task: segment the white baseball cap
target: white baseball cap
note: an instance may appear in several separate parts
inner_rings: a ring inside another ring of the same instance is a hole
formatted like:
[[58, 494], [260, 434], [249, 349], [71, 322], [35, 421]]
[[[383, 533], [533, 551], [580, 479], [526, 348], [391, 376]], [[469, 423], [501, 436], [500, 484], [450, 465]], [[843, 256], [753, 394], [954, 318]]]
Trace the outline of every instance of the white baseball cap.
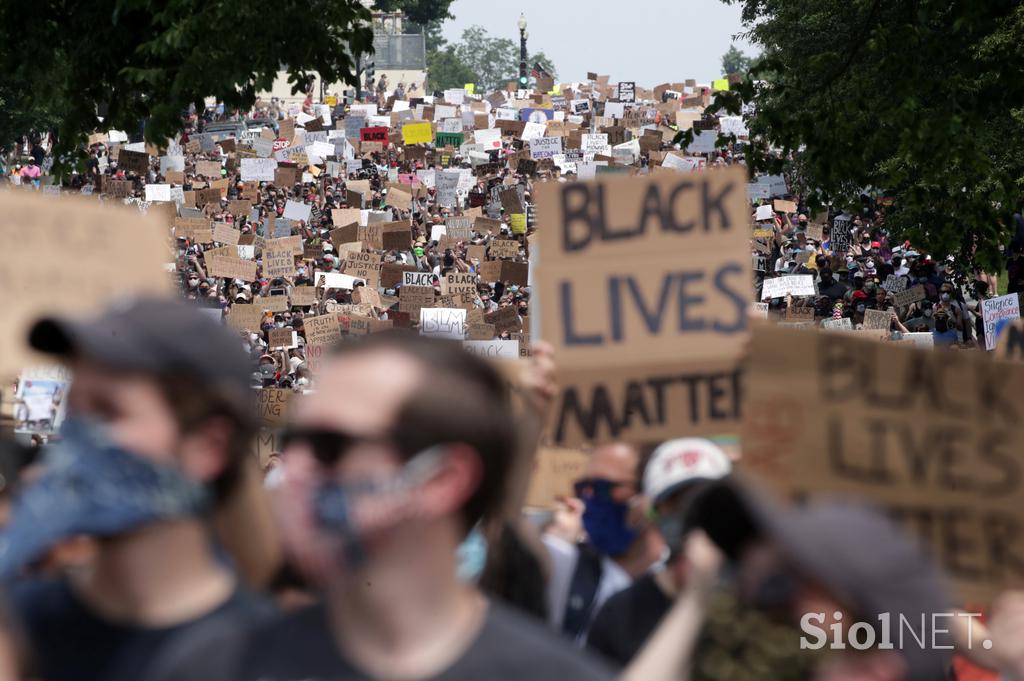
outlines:
[[730, 473], [732, 468], [730, 460], [722, 449], [710, 441], [702, 438], [682, 438], [668, 441], [660, 445], [653, 453], [645, 469], [643, 479], [643, 493], [653, 503], [660, 501], [686, 483], [701, 480], [712, 480], [721, 478]]

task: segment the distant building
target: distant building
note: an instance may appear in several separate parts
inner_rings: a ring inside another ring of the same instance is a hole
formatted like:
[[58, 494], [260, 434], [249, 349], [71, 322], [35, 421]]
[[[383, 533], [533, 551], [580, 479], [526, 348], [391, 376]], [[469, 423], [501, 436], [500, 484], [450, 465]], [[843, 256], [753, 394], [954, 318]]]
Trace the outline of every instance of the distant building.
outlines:
[[[363, 55], [360, 61], [360, 74], [364, 71], [368, 63], [373, 63], [377, 83], [382, 76], [386, 77], [389, 91], [393, 91], [402, 82], [407, 92], [414, 83], [418, 92], [422, 94], [426, 73], [425, 37], [421, 34], [404, 34], [404, 15], [400, 12], [373, 12], [374, 55]], [[275, 97], [290, 104], [300, 104], [304, 98], [304, 94], [292, 95], [285, 71], [281, 71], [269, 92], [261, 92], [258, 96], [265, 101]], [[323, 92], [327, 96], [335, 96], [340, 99], [350, 86], [340, 82], [326, 85]], [[313, 96], [315, 101], [320, 101], [321, 85], [318, 76], [313, 84]], [[365, 7], [371, 8], [374, 0], [361, 0]]]

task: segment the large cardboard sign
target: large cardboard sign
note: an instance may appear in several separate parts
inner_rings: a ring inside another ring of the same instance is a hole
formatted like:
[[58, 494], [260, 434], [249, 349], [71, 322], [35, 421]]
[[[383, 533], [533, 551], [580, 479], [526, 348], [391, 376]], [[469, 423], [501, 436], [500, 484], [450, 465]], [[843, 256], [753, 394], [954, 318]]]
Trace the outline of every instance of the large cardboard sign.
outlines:
[[994, 361], [980, 353], [919, 349], [910, 344], [881, 343], [852, 334], [809, 333], [758, 325], [752, 333], [752, 352], [744, 382], [743, 467], [790, 496], [838, 495], [866, 499], [884, 507], [920, 536], [946, 568], [965, 600], [983, 603], [1002, 590], [1024, 586], [1024, 508], [1020, 503], [1024, 474], [1024, 397], [1024, 365]]
[[745, 176], [741, 168], [690, 175], [667, 174], [650, 177], [605, 176], [595, 181], [537, 186], [538, 222], [554, 227], [538, 231], [539, 245], [536, 262], [538, 314], [531, 315], [535, 334], [553, 344], [559, 360], [559, 391], [550, 435], [561, 445], [604, 440], [658, 441], [685, 434], [735, 432], [739, 417], [739, 373], [736, 365], [747, 337], [748, 309], [752, 294]]

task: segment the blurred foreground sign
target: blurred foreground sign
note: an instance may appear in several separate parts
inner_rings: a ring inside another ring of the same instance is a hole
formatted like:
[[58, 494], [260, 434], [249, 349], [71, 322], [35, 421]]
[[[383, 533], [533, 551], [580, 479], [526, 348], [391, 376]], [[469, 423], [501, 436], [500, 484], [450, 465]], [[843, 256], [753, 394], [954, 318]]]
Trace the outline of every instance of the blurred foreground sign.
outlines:
[[663, 175], [645, 178], [611, 177], [592, 182], [538, 184], [537, 309], [542, 337], [555, 347], [560, 388], [550, 435], [561, 446], [609, 440], [660, 441], [679, 435], [735, 432], [738, 427], [740, 394], [737, 362], [747, 335], [747, 310], [752, 294], [745, 170], [737, 168], [692, 175]]
[[758, 325], [753, 331], [752, 352], [745, 377], [743, 466], [788, 495], [837, 495], [866, 499], [882, 506], [924, 540], [954, 580], [962, 597], [973, 603], [983, 603], [1005, 588], [1024, 586], [1024, 507], [1020, 502], [1024, 477], [1024, 364], [995, 362], [977, 352], [933, 351], [861, 339], [851, 334], [808, 333]]
[[170, 294], [172, 286], [164, 264], [171, 260], [166, 242], [167, 226], [155, 217], [143, 215], [134, 209], [102, 206], [94, 200], [65, 197], [58, 202], [45, 195], [18, 191], [0, 191], [0, 289], [5, 293], [5, 321], [0, 332], [0, 375], [13, 376], [24, 366], [33, 362], [25, 341], [28, 326], [42, 315], [55, 313], [81, 315], [94, 313], [116, 298], [129, 295]]

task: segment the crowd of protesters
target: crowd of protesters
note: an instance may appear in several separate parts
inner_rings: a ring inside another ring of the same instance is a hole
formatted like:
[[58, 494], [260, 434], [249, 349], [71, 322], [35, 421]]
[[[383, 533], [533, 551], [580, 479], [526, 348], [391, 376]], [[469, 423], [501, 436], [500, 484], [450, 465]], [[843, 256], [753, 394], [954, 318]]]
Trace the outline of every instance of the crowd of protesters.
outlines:
[[[530, 279], [483, 276], [492, 261], [527, 264], [535, 225], [531, 198], [536, 182], [575, 182], [585, 171], [651, 173], [675, 150], [675, 128], [658, 123], [692, 99], [708, 104], [708, 89], [690, 86], [634, 102], [641, 125], [663, 135], [657, 147], [633, 154], [629, 164], [611, 150], [574, 154], [571, 133], [559, 158], [533, 160], [520, 121], [511, 120], [495, 149], [401, 144], [402, 112], [451, 102], [468, 130], [491, 128], [515, 94], [409, 100], [379, 90], [374, 110], [262, 101], [245, 115], [216, 108], [186, 112], [175, 147], [185, 170], [151, 157], [145, 172], [126, 171], [116, 159], [129, 143], [92, 139], [85, 165], [60, 187], [165, 216], [180, 300], [140, 299], [88, 319], [40, 318], [25, 341], [73, 370], [65, 422], [39, 455], [9, 443], [4, 454], [5, 531], [0, 540], [0, 567], [7, 581], [0, 678], [209, 680], [368, 679], [680, 679], [792, 678], [861, 679], [1024, 678], [1024, 596], [1008, 592], [970, 633], [995, 644], [971, 648], [955, 617], [938, 645], [900, 650], [805, 650], [804, 613], [827, 612], [822, 623], [872, 621], [882, 612], [915, 620], [956, 607], [940, 569], [893, 523], [867, 507], [834, 502], [787, 507], [735, 472], [743, 456], [707, 439], [684, 438], [642, 445], [614, 441], [594, 447], [572, 493], [528, 518], [521, 513], [530, 469], [551, 405], [557, 359], [543, 342], [530, 343]], [[930, 334], [930, 346], [985, 347], [980, 302], [997, 294], [997, 280], [890, 239], [882, 200], [865, 194], [860, 211], [815, 215], [785, 186], [751, 201], [753, 273], [763, 312], [780, 323], [811, 325], [848, 318], [856, 331], [872, 310], [888, 313], [878, 330], [891, 342]], [[511, 376], [449, 341], [415, 336], [424, 302], [403, 297], [403, 272], [427, 273], [438, 307], [461, 307], [486, 339], [519, 341], [522, 358]], [[382, 144], [328, 135], [334, 158], [289, 157], [275, 182], [243, 180], [239, 166], [259, 138], [286, 150], [355, 115], [392, 118], [392, 130]], [[259, 462], [251, 451], [262, 426], [253, 403], [256, 390], [287, 389], [297, 395], [269, 456]], [[572, 88], [591, 103], [586, 111], [541, 97], [578, 131], [617, 127], [603, 116], [601, 87], [592, 83]], [[35, 139], [7, 176], [25, 189], [44, 190], [45, 140]], [[352, 274], [357, 263], [341, 215], [353, 215], [378, 267], [336, 286], [322, 274]], [[262, 256], [271, 241], [298, 236], [300, 247], [288, 276], [268, 276]], [[216, 276], [209, 252], [228, 245], [257, 266], [254, 278]], [[304, 320], [335, 314], [337, 339], [314, 357]], [[409, 242], [390, 250], [368, 242], [375, 223], [407, 223]], [[231, 227], [238, 244], [223, 244], [180, 228], [188, 218]], [[703, 168], [744, 162], [742, 138], [701, 156]], [[762, 297], [766, 281], [807, 275], [815, 290]], [[1008, 247], [1009, 293], [1024, 286], [1023, 240]], [[453, 202], [440, 196], [439, 175], [457, 170], [469, 178]], [[180, 187], [182, 202], [147, 201], [147, 185]], [[448, 290], [447, 274], [474, 274], [469, 299]], [[271, 335], [294, 330], [295, 345], [274, 347]], [[285, 218], [295, 202], [309, 208], [309, 220]], [[196, 193], [222, 187], [220, 199], [198, 204]], [[289, 300], [279, 310], [259, 307], [281, 294]], [[897, 305], [897, 296], [918, 287], [917, 299]], [[315, 290], [311, 300], [292, 299], [302, 286]], [[239, 133], [209, 132], [235, 122]], [[497, 241], [517, 246], [497, 257]]]

